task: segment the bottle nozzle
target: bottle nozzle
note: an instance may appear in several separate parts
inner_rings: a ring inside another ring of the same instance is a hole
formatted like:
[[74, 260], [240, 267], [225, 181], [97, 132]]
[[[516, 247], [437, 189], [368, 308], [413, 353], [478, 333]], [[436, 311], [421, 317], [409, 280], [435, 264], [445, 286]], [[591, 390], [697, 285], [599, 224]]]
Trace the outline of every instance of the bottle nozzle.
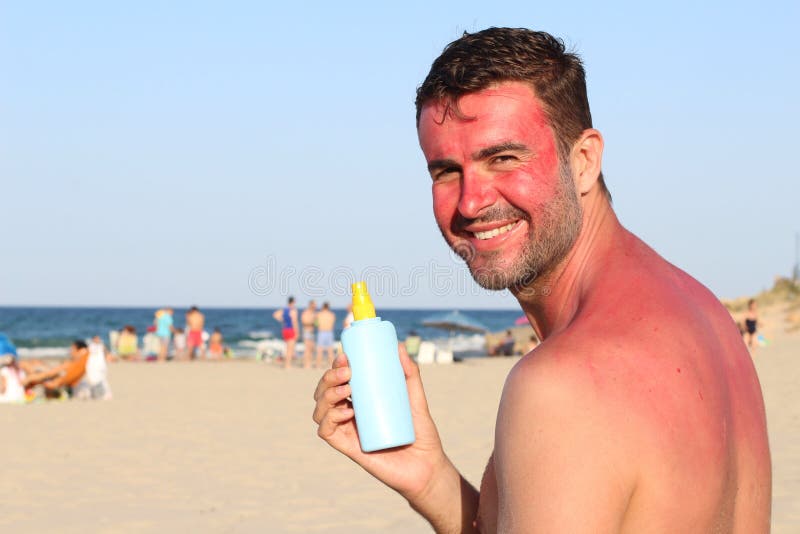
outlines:
[[368, 292], [366, 284], [363, 280], [352, 284], [352, 294], [353, 312], [354, 320], [358, 321], [364, 319], [375, 318], [376, 314], [375, 309]]

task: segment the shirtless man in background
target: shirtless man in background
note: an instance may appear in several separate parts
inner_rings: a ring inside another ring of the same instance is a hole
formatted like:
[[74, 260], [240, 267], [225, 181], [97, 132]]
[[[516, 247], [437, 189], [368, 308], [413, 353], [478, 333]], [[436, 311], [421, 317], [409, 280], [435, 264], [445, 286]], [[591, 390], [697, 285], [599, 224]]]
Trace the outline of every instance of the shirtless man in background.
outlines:
[[204, 314], [200, 312], [196, 306], [192, 306], [186, 315], [187, 337], [187, 351], [189, 359], [194, 359], [199, 356], [200, 360], [205, 358], [205, 349], [202, 337], [205, 319]]
[[346, 357], [340, 355], [318, 383], [314, 416], [319, 436], [400, 494], [439, 532], [588, 533], [764, 533], [770, 529], [771, 469], [763, 401], [756, 373], [734, 322], [709, 290], [661, 257], [619, 223], [601, 173], [603, 138], [592, 126], [581, 60], [549, 34], [521, 29], [493, 28], [461, 37], [446, 48], [417, 92], [418, 136], [431, 175], [435, 221], [448, 244], [464, 258], [475, 280], [484, 288], [512, 291], [543, 343], [516, 363], [506, 380], [497, 416], [494, 448], [478, 492], [447, 458], [427, 406], [418, 368], [401, 349], [417, 438], [412, 445], [372, 454], [362, 453], [355, 430]]
[[322, 308], [317, 314], [317, 349], [315, 367], [322, 368], [323, 366], [322, 362], [323, 352], [327, 352], [328, 366], [332, 364], [334, 357], [334, 330], [336, 318], [335, 314], [331, 311], [329, 302], [324, 302]]
[[304, 368], [311, 368], [312, 356], [315, 349], [315, 328], [317, 312], [316, 308], [316, 304], [314, 300], [310, 300], [306, 309], [301, 313], [300, 318], [304, 348], [303, 356]]

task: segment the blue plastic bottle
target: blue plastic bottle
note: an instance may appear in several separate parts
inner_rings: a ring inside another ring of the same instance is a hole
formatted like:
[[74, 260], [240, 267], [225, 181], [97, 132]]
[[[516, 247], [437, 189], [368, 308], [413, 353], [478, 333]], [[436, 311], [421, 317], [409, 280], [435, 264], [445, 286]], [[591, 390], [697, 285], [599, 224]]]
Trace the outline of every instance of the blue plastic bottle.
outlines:
[[350, 327], [342, 332], [341, 340], [351, 368], [351, 396], [361, 448], [365, 453], [414, 443], [415, 437], [405, 377], [399, 359], [396, 330], [391, 322], [382, 320], [377, 316], [364, 282], [353, 283], [353, 308], [354, 320]]

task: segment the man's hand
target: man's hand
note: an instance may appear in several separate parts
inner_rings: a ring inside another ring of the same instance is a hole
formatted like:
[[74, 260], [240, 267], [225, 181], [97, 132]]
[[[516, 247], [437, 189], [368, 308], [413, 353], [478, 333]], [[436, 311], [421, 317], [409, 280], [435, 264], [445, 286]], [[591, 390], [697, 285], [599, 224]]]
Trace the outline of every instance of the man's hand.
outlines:
[[325, 372], [319, 382], [314, 395], [316, 405], [312, 418], [319, 425], [318, 435], [334, 448], [349, 457], [371, 474], [401, 494], [412, 503], [425, 492], [438, 471], [448, 466], [449, 462], [443, 452], [439, 436], [428, 409], [418, 367], [409, 357], [404, 346], [400, 345], [400, 358], [407, 385], [416, 439], [412, 445], [368, 453], [361, 452], [352, 405], [348, 398], [351, 393], [349, 382], [351, 371], [345, 355], [339, 355], [333, 363], [333, 368]]

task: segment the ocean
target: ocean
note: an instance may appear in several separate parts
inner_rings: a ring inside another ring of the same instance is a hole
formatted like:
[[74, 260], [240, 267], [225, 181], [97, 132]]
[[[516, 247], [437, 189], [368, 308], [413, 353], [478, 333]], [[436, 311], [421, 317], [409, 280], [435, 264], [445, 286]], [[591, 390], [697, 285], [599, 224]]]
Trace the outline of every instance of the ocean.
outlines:
[[[153, 324], [155, 308], [23, 307], [0, 307], [0, 332], [5, 333], [15, 343], [22, 358], [67, 356], [72, 340], [86, 339], [98, 334], [109, 345], [109, 332], [129, 324], [135, 327], [140, 338], [148, 326]], [[236, 356], [250, 357], [271, 340], [280, 337], [280, 325], [271, 317], [275, 309], [215, 308], [200, 309], [206, 315], [206, 328], [209, 332], [218, 327], [224, 337], [224, 343], [231, 348]], [[423, 339], [450, 344], [455, 352], [468, 356], [483, 352], [484, 336], [480, 334], [452, 334], [440, 329], [424, 327], [421, 323], [426, 317], [453, 310], [411, 309], [382, 309], [379, 316], [394, 323], [401, 341], [414, 329]], [[518, 310], [461, 310], [463, 314], [483, 324], [490, 331], [498, 331], [511, 327], [522, 312]], [[176, 327], [184, 327], [185, 309], [175, 308], [174, 313]], [[340, 337], [342, 320], [346, 314], [344, 309], [334, 309], [337, 318], [336, 339]]]

